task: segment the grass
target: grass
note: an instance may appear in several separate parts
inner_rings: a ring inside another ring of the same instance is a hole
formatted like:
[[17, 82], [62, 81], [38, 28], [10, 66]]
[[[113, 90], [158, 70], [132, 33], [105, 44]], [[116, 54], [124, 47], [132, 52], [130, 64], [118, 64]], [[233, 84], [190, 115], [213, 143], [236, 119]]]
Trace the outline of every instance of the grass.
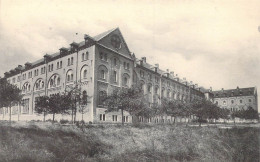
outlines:
[[210, 127], [202, 127], [204, 128], [167, 125], [144, 125], [132, 126], [128, 125], [123, 127], [119, 125], [89, 125], [82, 130], [74, 126], [63, 126], [59, 124], [44, 123], [40, 122], [34, 123], [12, 123], [11, 126], [6, 122], [0, 122], [0, 161], [91, 161], [111, 161], [115, 162], [130, 161], [130, 162], [143, 161], [194, 161], [251, 161], [249, 162], [259, 161], [259, 128], [247, 128], [221, 129]]

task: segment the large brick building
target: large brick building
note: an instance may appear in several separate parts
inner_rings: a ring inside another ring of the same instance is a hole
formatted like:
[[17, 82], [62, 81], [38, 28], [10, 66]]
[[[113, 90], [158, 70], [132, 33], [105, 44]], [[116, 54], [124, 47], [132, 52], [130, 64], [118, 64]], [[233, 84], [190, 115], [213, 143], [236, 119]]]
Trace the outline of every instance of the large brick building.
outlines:
[[[161, 97], [166, 97], [170, 99], [181, 100], [188, 102], [196, 98], [206, 98], [212, 101], [214, 96], [211, 90], [207, 90], [197, 85], [187, 81], [186, 78], [181, 79], [173, 72], [168, 70], [164, 71], [159, 68], [159, 64], [153, 65], [148, 64], [146, 58], [137, 59], [133, 53], [131, 53], [118, 27], [116, 28], [103, 33], [94, 37], [87, 35], [84, 36], [84, 41], [79, 43], [72, 42], [69, 48], [62, 47], [58, 52], [51, 55], [47, 54], [40, 60], [30, 63], [26, 62], [24, 66], [21, 65], [5, 73], [5, 78], [12, 84], [16, 85], [21, 89], [24, 96], [22, 105], [13, 105], [11, 112], [6, 108], [0, 109], [0, 119], [8, 119], [9, 113], [12, 113], [13, 120], [42, 120], [42, 116], [34, 113], [34, 104], [37, 97], [45, 95], [50, 95], [64, 92], [68, 89], [77, 85], [81, 88], [82, 93], [85, 91], [91, 97], [90, 102], [87, 106], [88, 112], [84, 114], [84, 120], [94, 122], [120, 122], [122, 118], [119, 112], [114, 112], [106, 113], [102, 100], [99, 99], [104, 95], [109, 94], [115, 89], [123, 87], [129, 87], [135, 83], [143, 84], [143, 88], [150, 105], [156, 102], [160, 102]], [[131, 122], [131, 117], [126, 111], [124, 118], [125, 122]], [[70, 116], [64, 116], [60, 115], [58, 118], [70, 119]]]

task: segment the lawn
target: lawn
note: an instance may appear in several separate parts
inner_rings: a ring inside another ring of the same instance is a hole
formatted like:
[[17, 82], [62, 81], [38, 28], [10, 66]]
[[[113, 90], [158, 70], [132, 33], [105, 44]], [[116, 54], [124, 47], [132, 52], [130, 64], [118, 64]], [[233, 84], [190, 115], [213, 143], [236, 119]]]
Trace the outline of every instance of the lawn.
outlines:
[[94, 161], [116, 161], [120, 162], [125, 161], [201, 161], [235, 161], [248, 161], [252, 162], [260, 160], [259, 155], [260, 128], [243, 128], [221, 129], [214, 127], [187, 127], [184, 125], [138, 125], [134, 126], [108, 125], [87, 125], [83, 130], [74, 126], [63, 126], [59, 124], [55, 124], [39, 122], [16, 123], [0, 122], [0, 161], [85, 161], [89, 162]]

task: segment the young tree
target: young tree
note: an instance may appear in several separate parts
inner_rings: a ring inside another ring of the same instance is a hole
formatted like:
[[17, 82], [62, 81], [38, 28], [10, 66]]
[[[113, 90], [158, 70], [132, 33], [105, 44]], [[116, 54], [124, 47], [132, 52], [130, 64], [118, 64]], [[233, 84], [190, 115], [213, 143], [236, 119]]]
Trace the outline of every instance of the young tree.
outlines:
[[67, 104], [67, 96], [65, 95], [60, 95], [59, 93], [54, 95], [53, 94], [50, 98], [49, 96], [48, 107], [49, 111], [48, 112], [53, 115], [53, 123], [55, 119], [55, 114], [68, 114], [69, 112], [68, 113], [69, 106]]
[[35, 109], [36, 113], [41, 114], [43, 114], [44, 117], [43, 120], [45, 123], [45, 118], [46, 116], [49, 112], [50, 107], [49, 106], [49, 97], [47, 96], [41, 96], [39, 97], [38, 97], [35, 103]]
[[124, 125], [124, 119], [123, 121], [124, 111], [127, 111], [132, 115], [138, 114], [137, 113], [141, 107], [140, 104], [144, 96], [143, 91], [140, 87], [134, 86], [130, 88], [124, 88], [117, 90], [116, 90], [110, 95], [104, 98], [104, 101], [108, 107], [107, 111], [116, 111], [121, 110], [122, 120], [122, 125]]
[[18, 87], [7, 82], [5, 78], [4, 79], [0, 79], [0, 107], [8, 107], [9, 109], [9, 120], [11, 123], [11, 116], [12, 114], [11, 109], [13, 104], [17, 104], [21, 101], [23, 96], [22, 97], [21, 91]]
[[79, 111], [81, 113], [82, 117], [82, 122], [84, 121], [83, 119], [83, 115], [87, 112], [86, 108], [87, 108], [88, 103], [90, 103], [90, 96], [88, 96], [86, 91], [83, 91], [81, 95], [80, 95], [78, 99]]

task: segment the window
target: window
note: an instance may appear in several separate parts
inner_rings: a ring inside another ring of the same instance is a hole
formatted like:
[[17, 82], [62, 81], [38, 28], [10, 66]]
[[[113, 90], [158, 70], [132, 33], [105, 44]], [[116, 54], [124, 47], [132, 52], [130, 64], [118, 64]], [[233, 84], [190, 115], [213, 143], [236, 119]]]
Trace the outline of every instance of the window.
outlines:
[[62, 61], [60, 61], [60, 68], [62, 68]]
[[240, 91], [240, 95], [244, 94], [242, 93], [244, 92]]
[[13, 77], [12, 82], [15, 83], [16, 78], [14, 78]]
[[90, 53], [86, 52], [86, 56], [85, 57], [87, 61], [89, 58], [89, 54]]
[[234, 104], [234, 100], [231, 100], [231, 104]]
[[101, 79], [105, 79], [105, 71], [103, 70], [101, 70]]
[[151, 86], [152, 85], [148, 85], [148, 92], [151, 93], [151, 88], [152, 90]]
[[250, 98], [249, 101], [250, 102], [252, 102]]
[[24, 114], [28, 114], [29, 112], [29, 99], [23, 99], [22, 102], [22, 113]]
[[70, 64], [70, 58], [68, 58], [68, 67]]
[[128, 62], [127, 64], [127, 70], [131, 69], [130, 68], [130, 66]]
[[114, 82], [117, 82], [117, 73], [118, 72], [114, 71]]
[[73, 57], [71, 57], [71, 65], [73, 65]]
[[144, 72], [142, 71], [140, 71], [140, 77], [144, 78]]
[[124, 122], [128, 122], [128, 116], [123, 116], [123, 120]]
[[59, 69], [59, 62], [57, 62], [57, 69]]
[[126, 86], [128, 85], [128, 78], [126, 77], [124, 77], [124, 81], [123, 85]]
[[105, 53], [100, 52], [100, 59], [106, 61], [107, 61], [107, 54]]
[[164, 88], [161, 92], [161, 96], [164, 97]]
[[170, 96], [170, 91], [168, 91], [167, 94], [167, 98], [171, 97]]
[[100, 114], [100, 121], [105, 121], [105, 114]]
[[51, 66], [51, 71], [53, 71], [53, 63]]
[[226, 105], [226, 101], [223, 101], [223, 105]]
[[158, 87], [155, 87], [155, 94], [158, 94]]
[[114, 58], [114, 66], [117, 66], [117, 60], [118, 59]]
[[152, 80], [152, 75], [150, 74], [148, 74], [148, 80], [152, 81], [150, 80]]
[[123, 63], [124, 69], [126, 69], [126, 62]]
[[157, 77], [155, 77], [155, 82], [158, 83], [159, 83], [159, 78]]
[[240, 104], [241, 103], [244, 101], [240, 100]]
[[216, 101], [215, 104], [218, 105], [218, 101]]
[[87, 71], [86, 68], [83, 72], [83, 76], [85, 80], [87, 77]]
[[67, 77], [67, 82], [72, 82], [73, 80], [73, 71], [71, 70], [70, 69], [67, 73], [66, 79]]
[[82, 53], [82, 61], [86, 60], [85, 59], [85, 53]]
[[117, 121], [117, 115], [112, 115], [112, 121]]

